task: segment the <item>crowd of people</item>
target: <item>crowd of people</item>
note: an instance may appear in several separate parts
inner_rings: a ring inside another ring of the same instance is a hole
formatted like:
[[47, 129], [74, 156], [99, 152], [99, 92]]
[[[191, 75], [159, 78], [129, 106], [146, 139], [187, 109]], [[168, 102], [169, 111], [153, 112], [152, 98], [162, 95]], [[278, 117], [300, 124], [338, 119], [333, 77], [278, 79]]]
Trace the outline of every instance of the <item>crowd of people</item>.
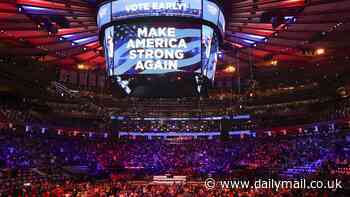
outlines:
[[[198, 184], [186, 183], [182, 185], [166, 185], [153, 184], [148, 181], [142, 183], [132, 183], [136, 179], [147, 179], [153, 175], [166, 174], [183, 175], [198, 180], [202, 180], [209, 175], [220, 177], [249, 177], [308, 178], [338, 178], [349, 182], [350, 166], [350, 148], [348, 130], [334, 129], [338, 132], [325, 132], [321, 131], [301, 136], [291, 136], [287, 134], [278, 137], [233, 139], [224, 141], [217, 139], [150, 139], [140, 138], [130, 139], [126, 138], [120, 139], [110, 138], [96, 139], [92, 136], [81, 138], [70, 136], [52, 136], [39, 133], [25, 132], [23, 127], [17, 127], [21, 123], [30, 123], [31, 113], [27, 110], [2, 107], [1, 116], [1, 121], [16, 124], [17, 130], [10, 128], [4, 128], [0, 130], [0, 179], [1, 183], [0, 192], [3, 196], [171, 196], [294, 196], [299, 190], [207, 190], [202, 183]], [[220, 131], [220, 121], [210, 120], [192, 121], [128, 121], [117, 126], [127, 131], [139, 131], [144, 132], [151, 131], [164, 132], [193, 130], [206, 132], [216, 130]], [[329, 114], [333, 114], [335, 119], [348, 117], [349, 112], [347, 103], [328, 109]], [[76, 180], [76, 176], [66, 170], [75, 166], [87, 168], [85, 178], [81, 180]], [[303, 192], [304, 196], [311, 196], [328, 195], [328, 191], [308, 190]], [[99, 174], [106, 174], [111, 175], [98, 182], [86, 178], [99, 176]], [[116, 180], [112, 178], [114, 174], [127, 177]], [[247, 121], [237, 123], [240, 129]], [[74, 123], [78, 121], [67, 119]]]
[[[88, 140], [63, 137], [56, 138], [9, 133], [5, 131], [1, 132], [0, 154], [0, 180], [5, 184], [0, 187], [0, 193], [6, 194], [10, 192], [25, 193], [31, 192], [32, 196], [41, 195], [46, 197], [50, 193], [57, 193], [57, 197], [65, 194], [73, 196], [96, 196], [96, 192], [101, 196], [213, 196], [231, 196], [237, 194], [251, 196], [273, 194], [277, 196], [287, 194], [291, 196], [293, 191], [275, 192], [268, 190], [250, 191], [207, 191], [203, 186], [195, 186], [190, 184], [166, 186], [143, 184], [130, 184], [131, 180], [162, 174], [184, 175], [198, 179], [211, 175], [221, 177], [278, 177], [282, 178], [291, 169], [306, 166], [313, 166], [313, 173], [291, 174], [295, 178], [305, 177], [340, 178], [347, 181], [348, 175], [336, 173], [336, 169], [350, 166], [349, 138], [348, 133], [343, 133], [321, 136], [310, 136], [275, 138], [260, 140], [255, 139], [222, 141], [218, 140], [148, 140], [144, 139], [124, 140]], [[128, 175], [128, 179], [120, 180], [116, 183], [109, 179], [101, 183], [96, 183], [92, 181], [73, 182], [71, 174], [65, 178], [65, 166], [85, 166], [89, 168], [88, 173], [108, 172]], [[56, 178], [52, 180], [54, 173]]]
[[89, 182], [77, 183], [71, 181], [67, 181], [60, 184], [54, 184], [47, 181], [41, 181], [34, 185], [31, 185], [23, 188], [15, 187], [12, 189], [6, 189], [0, 190], [0, 197], [15, 196], [25, 196], [32, 197], [36, 196], [51, 197], [51, 196], [58, 197], [105, 197], [175, 197], [253, 197], [258, 196], [265, 197], [263, 196], [276, 197], [289, 197], [296, 196], [307, 197], [330, 196], [345, 197], [347, 195], [339, 190], [333, 191], [320, 190], [282, 189], [277, 191], [270, 189], [217, 189], [209, 190], [205, 188], [203, 183], [179, 184], [163, 185], [148, 183], [116, 182], [111, 181], [94, 183]]
[[126, 121], [119, 121], [114, 129], [123, 132], [220, 132], [220, 121], [210, 120], [153, 120], [144, 120], [142, 121], [128, 120]]
[[[238, 121], [237, 119], [229, 130], [252, 130], [280, 126], [300, 125], [331, 120], [341, 119], [350, 117], [350, 102], [348, 98], [345, 99], [331, 100], [318, 99], [288, 103], [274, 104], [255, 106], [234, 106], [234, 110], [229, 106], [216, 106], [219, 101], [211, 102], [209, 98], [203, 101], [203, 106], [211, 106], [214, 102], [214, 108], [218, 110], [214, 113], [204, 107], [202, 112], [190, 109], [198, 102], [194, 100], [162, 100], [160, 104], [139, 100], [131, 100], [131, 103], [122, 100], [114, 106], [106, 106], [94, 104], [93, 100], [82, 102], [68, 102], [52, 101], [44, 103], [37, 103], [39, 109], [33, 108], [33, 101], [20, 101], [12, 103], [8, 105], [0, 104], [0, 113], [4, 120], [13, 124], [28, 125], [39, 125], [43, 127], [66, 128], [90, 130], [112, 130], [124, 132], [214, 132], [221, 131], [222, 127], [218, 119], [207, 119], [205, 118], [226, 117], [244, 115], [249, 115], [251, 119], [244, 121]], [[116, 120], [111, 118], [114, 117], [123, 117], [123, 120]], [[144, 111], [145, 106], [153, 110], [148, 111]], [[202, 120], [187, 120], [196, 117]], [[186, 108], [187, 112], [181, 111], [181, 107]], [[172, 118], [180, 118], [177, 120], [172, 120]], [[174, 109], [179, 111], [170, 111]]]
[[334, 134], [327, 136], [290, 137], [286, 139], [275, 139], [263, 140], [259, 139], [231, 140], [226, 141], [216, 140], [203, 140], [199, 139], [186, 141], [168, 140], [150, 140], [144, 139], [124, 140], [120, 139], [115, 141], [62, 137], [56, 137], [48, 138], [44, 136], [16, 136], [1, 134], [0, 163], [2, 168], [32, 168], [50, 166], [54, 167], [75, 165], [86, 166], [93, 170], [100, 169], [139, 169], [151, 174], [162, 174], [166, 173], [198, 176], [209, 173], [216, 174], [228, 174], [238, 167], [253, 169], [275, 169], [279, 173], [291, 168], [310, 164], [317, 161], [321, 161], [319, 167], [326, 163], [334, 161], [341, 161], [345, 166], [350, 164], [348, 147], [349, 143], [345, 137]]
[[32, 116], [28, 110], [24, 110], [19, 108], [9, 108], [5, 106], [0, 106], [0, 122], [4, 122], [2, 123], [9, 122], [15, 122], [20, 124], [24, 124], [27, 122], [32, 122], [36, 121], [35, 117]]
[[[290, 135], [287, 131], [284, 135], [233, 139], [186, 138], [150, 139], [136, 137], [117, 139], [108, 135], [102, 138], [96, 138], [88, 132], [80, 132], [84, 137], [73, 135], [49, 135], [58, 128], [30, 132], [25, 130], [25, 126], [31, 123], [40, 123], [42, 127], [55, 125], [63, 127], [72, 125], [82, 129], [86, 127], [99, 128], [101, 122], [112, 130], [115, 123], [111, 120], [81, 118], [77, 116], [66, 118], [57, 116], [45, 117], [39, 121], [37, 112], [23, 105], [1, 105], [0, 116], [1, 127], [0, 134], [0, 196], [128, 196], [293, 196], [299, 191], [291, 190], [207, 190], [200, 181], [209, 175], [216, 177], [239, 177], [316, 178], [339, 178], [348, 184], [350, 171], [350, 136], [347, 130], [333, 125], [332, 132], [325, 131], [322, 127], [312, 128], [315, 132], [306, 132], [302, 129], [303, 135]], [[129, 132], [218, 132], [222, 131], [222, 122], [217, 120], [143, 120], [137, 120], [136, 116], [129, 119], [119, 121], [115, 130]], [[350, 116], [349, 101], [345, 99], [333, 104], [308, 102], [295, 105], [280, 105], [277, 111], [283, 113], [301, 111], [298, 107], [302, 105], [304, 109], [317, 108], [312, 116], [316, 120], [339, 120]], [[267, 117], [275, 107], [266, 107], [246, 108], [247, 114], [252, 114], [253, 118], [231, 124], [233, 130], [255, 129], [270, 124]], [[198, 184], [186, 183], [180, 185], [166, 185], [152, 184], [147, 177], [164, 174], [183, 175], [200, 182]], [[76, 104], [60, 104], [50, 103], [49, 108], [57, 109], [54, 113], [72, 114], [72, 112], [94, 112], [95, 106]], [[85, 168], [84, 175], [80, 181], [74, 173], [74, 167]], [[323, 191], [308, 190], [303, 196], [320, 196]], [[297, 124], [296, 119], [285, 119], [288, 124]], [[90, 177], [100, 177], [101, 174], [106, 175], [98, 182]], [[115, 174], [127, 178], [113, 179]], [[276, 122], [283, 123], [281, 119], [275, 117]], [[335, 123], [325, 123], [327, 127]], [[142, 179], [143, 183], [133, 181]], [[260, 117], [266, 117], [263, 121]]]

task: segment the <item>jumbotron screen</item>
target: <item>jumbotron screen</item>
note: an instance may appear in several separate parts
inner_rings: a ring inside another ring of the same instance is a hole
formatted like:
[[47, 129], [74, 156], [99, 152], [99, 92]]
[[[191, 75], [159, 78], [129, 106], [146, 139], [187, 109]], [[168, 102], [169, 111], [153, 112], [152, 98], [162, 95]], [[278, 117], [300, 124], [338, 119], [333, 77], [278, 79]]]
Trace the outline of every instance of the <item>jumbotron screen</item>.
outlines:
[[180, 24], [144, 23], [126, 24], [112, 26], [106, 29], [106, 34], [105, 44], [108, 56], [108, 70], [110, 75], [124, 75], [147, 74], [163, 74], [171, 72], [193, 72], [201, 68], [201, 26], [197, 26]]
[[[97, 20], [101, 38], [105, 51], [106, 64], [108, 75], [124, 89], [128, 94], [133, 91], [149, 89], [157, 84], [156, 81], [160, 81], [165, 86], [167, 80], [171, 81], [170, 86], [176, 83], [180, 84], [185, 81], [198, 92], [203, 92], [210, 83], [213, 84], [218, 59], [219, 45], [223, 39], [225, 27], [225, 18], [221, 10], [216, 2], [209, 0], [116, 0], [103, 3], [100, 7], [98, 13]], [[173, 82], [175, 78], [180, 78], [182, 82]]]

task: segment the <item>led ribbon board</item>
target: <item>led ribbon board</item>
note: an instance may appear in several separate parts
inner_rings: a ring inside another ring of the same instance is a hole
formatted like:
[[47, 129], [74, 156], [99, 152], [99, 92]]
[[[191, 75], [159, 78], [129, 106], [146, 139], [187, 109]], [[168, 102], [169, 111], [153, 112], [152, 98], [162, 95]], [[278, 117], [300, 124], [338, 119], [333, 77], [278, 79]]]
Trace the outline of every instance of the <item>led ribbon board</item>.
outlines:
[[225, 21], [223, 13], [216, 3], [208, 0], [115, 0], [101, 5], [98, 11], [97, 22], [100, 28], [104, 25], [109, 23], [113, 21], [118, 21], [127, 19], [147, 17], [154, 16], [167, 16], [182, 17], [197, 18], [205, 20], [210, 22], [218, 26], [221, 31], [224, 31], [225, 27]]

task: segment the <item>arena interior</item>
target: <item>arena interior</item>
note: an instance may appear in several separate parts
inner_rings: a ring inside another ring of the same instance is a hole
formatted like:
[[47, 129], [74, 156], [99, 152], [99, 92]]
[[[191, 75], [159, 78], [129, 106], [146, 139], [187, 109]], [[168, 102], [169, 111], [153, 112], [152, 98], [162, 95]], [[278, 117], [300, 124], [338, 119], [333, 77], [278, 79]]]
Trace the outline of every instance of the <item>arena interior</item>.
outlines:
[[0, 197], [192, 197], [252, 197], [257, 196], [344, 197], [350, 195], [350, 0], [345, 0], [0, 0]]

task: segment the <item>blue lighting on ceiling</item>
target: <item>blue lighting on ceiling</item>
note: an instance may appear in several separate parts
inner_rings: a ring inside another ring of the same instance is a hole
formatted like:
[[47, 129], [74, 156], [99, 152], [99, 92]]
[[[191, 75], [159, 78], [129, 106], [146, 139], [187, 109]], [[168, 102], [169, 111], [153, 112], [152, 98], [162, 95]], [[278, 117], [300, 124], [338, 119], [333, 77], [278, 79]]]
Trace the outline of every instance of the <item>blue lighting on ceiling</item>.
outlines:
[[74, 40], [74, 43], [78, 43], [79, 44], [89, 42], [93, 40], [97, 40], [99, 38], [96, 36], [91, 36], [93, 37], [81, 38], [83, 39]]
[[70, 38], [74, 36], [74, 34], [69, 34], [61, 36], [66, 39]]
[[26, 10], [41, 11], [47, 11], [50, 9], [38, 7], [32, 6], [22, 6], [22, 8]]
[[242, 39], [243, 42], [250, 44], [254, 44], [256, 42], [254, 41], [248, 40], [246, 39]]
[[267, 38], [264, 36], [257, 35], [244, 33], [237, 32], [239, 33], [234, 33], [235, 36], [245, 39], [250, 40], [253, 42], [254, 41], [259, 42]]
[[248, 34], [245, 36], [255, 39], [262, 40], [266, 38], [265, 36], [253, 35]]

